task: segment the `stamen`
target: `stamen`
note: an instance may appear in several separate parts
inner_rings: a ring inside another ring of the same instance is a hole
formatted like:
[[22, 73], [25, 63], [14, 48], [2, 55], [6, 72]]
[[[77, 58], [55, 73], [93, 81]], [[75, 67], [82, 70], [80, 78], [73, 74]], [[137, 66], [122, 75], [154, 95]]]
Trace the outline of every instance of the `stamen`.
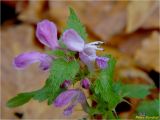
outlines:
[[105, 49], [101, 48], [98, 48], [97, 46], [96, 50], [104, 51], [103, 50]]
[[105, 42], [99, 41], [94, 41], [96, 42], [87, 43], [90, 45], [96, 45], [103, 44]]

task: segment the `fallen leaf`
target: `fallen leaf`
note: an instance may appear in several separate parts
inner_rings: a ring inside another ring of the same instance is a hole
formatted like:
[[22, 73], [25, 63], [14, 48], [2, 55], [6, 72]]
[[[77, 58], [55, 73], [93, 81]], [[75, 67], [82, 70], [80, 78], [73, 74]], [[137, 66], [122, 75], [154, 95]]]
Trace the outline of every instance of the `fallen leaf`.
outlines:
[[147, 38], [143, 41], [140, 49], [139, 49], [135, 52], [135, 56], [134, 58], [137, 64], [141, 67], [147, 70], [154, 70], [160, 73], [160, 65], [159, 63], [160, 59], [159, 61], [160, 51], [159, 47], [160, 45], [160, 36], [159, 32], [155, 31], [154, 31], [149, 38]]
[[129, 33], [136, 31], [136, 30], [142, 26], [147, 19], [152, 19], [151, 17], [158, 5], [158, 1], [154, 0], [150, 1], [151, 0], [147, 0], [145, 1], [133, 1], [129, 2], [128, 6], [127, 7], [127, 23], [126, 32]]
[[147, 19], [141, 27], [145, 29], [160, 29], [159, 17], [160, 3], [153, 12], [151, 16]]
[[42, 17], [44, 13], [42, 15], [43, 9], [43, 8], [45, 1], [37, 1], [29, 0], [28, 3], [27, 7], [26, 5], [24, 9], [21, 7], [25, 6], [23, 5], [27, 3], [23, 2], [23, 4], [20, 0], [19, 2], [21, 3], [18, 4], [17, 5], [17, 11], [21, 11], [18, 17], [19, 20], [24, 21], [30, 23], [35, 23], [39, 21]]
[[75, 2], [69, 2], [67, 1], [65, 2], [49, 1], [49, 9], [50, 17], [52, 18], [59, 23], [60, 26], [64, 26], [66, 20], [68, 15], [68, 10], [67, 12], [68, 6], [69, 6], [73, 7], [78, 15], [81, 21], [85, 24], [88, 29], [89, 30], [102, 40], [105, 41], [106, 41], [111, 37], [116, 34], [118, 34], [123, 31], [124, 28], [126, 23], [126, 7], [128, 2], [121, 2], [115, 1], [117, 2], [111, 1], [95, 1]]

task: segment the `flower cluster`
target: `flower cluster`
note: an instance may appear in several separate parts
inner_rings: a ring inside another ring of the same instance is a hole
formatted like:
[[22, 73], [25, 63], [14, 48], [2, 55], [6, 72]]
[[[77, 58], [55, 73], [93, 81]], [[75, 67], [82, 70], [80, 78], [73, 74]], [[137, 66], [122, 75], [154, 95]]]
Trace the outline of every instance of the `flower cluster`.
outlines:
[[[89, 43], [85, 43], [81, 36], [73, 29], [69, 29], [65, 30], [61, 37], [62, 41], [66, 47], [67, 50], [77, 52], [81, 61], [87, 66], [89, 71], [93, 72], [95, 68], [95, 62], [100, 69], [104, 69], [107, 67], [107, 63], [109, 59], [109, 58], [104, 57], [100, 57], [96, 55], [96, 50], [103, 50], [103, 48], [101, 48], [97, 47], [103, 43], [104, 42], [98, 41]], [[65, 88], [69, 90], [67, 90], [63, 92], [55, 99], [54, 104], [56, 107], [60, 107], [66, 105], [70, 103], [70, 104], [64, 111], [64, 115], [69, 115], [71, 114], [74, 107], [76, 105], [79, 103], [83, 106], [87, 106], [86, 98], [83, 92], [79, 89], [69, 89], [67, 88], [72, 84], [70, 80], [64, 80], [64, 81], [60, 86], [61, 88]], [[37, 52], [27, 52], [29, 53], [24, 53], [19, 55], [14, 59], [13, 64], [17, 69], [23, 69], [30, 65], [31, 64], [36, 62], [40, 62], [40, 65], [39, 65], [42, 70], [46, 70], [50, 69], [51, 65], [51, 64], [56, 58], [55, 56], [43, 53]], [[52, 50], [61, 49], [61, 45], [58, 43], [57, 30], [56, 25], [52, 22], [48, 20], [43, 20], [37, 24], [36, 35], [39, 41], [40, 42], [51, 49]], [[90, 85], [90, 80], [87, 78], [83, 78], [85, 79], [81, 80], [81, 84], [82, 88], [89, 89]]]

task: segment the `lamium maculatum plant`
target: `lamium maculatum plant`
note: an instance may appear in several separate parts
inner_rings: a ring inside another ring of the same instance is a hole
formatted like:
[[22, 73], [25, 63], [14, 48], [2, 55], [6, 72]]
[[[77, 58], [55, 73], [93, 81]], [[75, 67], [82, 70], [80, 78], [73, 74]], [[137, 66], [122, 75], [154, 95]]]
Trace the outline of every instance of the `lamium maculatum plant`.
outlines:
[[[39, 67], [44, 71], [49, 71], [49, 76], [45, 83], [43, 87], [37, 90], [31, 92], [27, 92], [21, 93], [11, 99], [7, 102], [7, 106], [11, 108], [20, 106], [28, 102], [32, 99], [37, 100], [40, 102], [44, 101], [48, 101], [48, 105], [53, 105], [56, 107], [68, 106], [64, 110], [64, 115], [67, 116], [71, 115], [74, 111], [74, 107], [78, 104], [80, 104], [85, 112], [88, 113], [89, 118], [93, 118], [93, 116], [99, 115], [105, 119], [113, 119], [118, 118], [115, 109], [118, 104], [123, 101], [127, 102], [124, 97], [138, 98], [142, 98], [149, 94], [149, 90], [152, 86], [142, 85], [138, 85], [124, 84], [121, 82], [114, 82], [114, 71], [116, 60], [110, 55], [106, 55], [98, 56], [95, 51], [99, 50], [101, 51], [104, 49], [99, 46], [104, 42], [98, 41], [87, 43], [87, 34], [85, 28], [82, 24], [72, 8], [70, 8], [70, 15], [68, 19], [67, 25], [59, 39], [57, 36], [57, 29], [56, 25], [52, 22], [48, 20], [44, 20], [40, 21], [37, 25], [36, 32], [36, 37], [38, 38], [39, 42], [51, 49], [45, 53], [35, 52], [27, 52], [19, 55], [14, 58], [13, 62], [13, 66], [17, 69], [24, 69], [28, 67], [31, 63], [40, 62]], [[86, 97], [84, 91], [89, 93], [90, 97]], [[94, 105], [88, 101], [96, 103], [96, 105]], [[143, 91], [143, 93], [139, 94], [139, 91]]]

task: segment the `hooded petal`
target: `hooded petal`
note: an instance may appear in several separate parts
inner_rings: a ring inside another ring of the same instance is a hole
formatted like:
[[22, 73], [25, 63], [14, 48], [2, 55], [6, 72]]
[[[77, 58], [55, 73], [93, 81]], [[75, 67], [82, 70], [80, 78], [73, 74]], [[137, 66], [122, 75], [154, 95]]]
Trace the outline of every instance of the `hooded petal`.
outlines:
[[64, 92], [63, 92], [58, 96], [54, 102], [54, 105], [57, 107], [65, 106], [66, 105], [70, 102], [75, 98], [77, 97], [78, 93], [78, 91], [76, 90], [71, 89], [73, 90], [68, 90]]
[[29, 53], [24, 53], [19, 55], [16, 57], [15, 58], [13, 62], [14, 67], [18, 69], [23, 69], [27, 67], [31, 64], [36, 62], [40, 62], [40, 67], [42, 70], [46, 70], [50, 67], [52, 60], [52, 58], [46, 54], [44, 54], [37, 52], [27, 52]]
[[108, 64], [109, 58], [105, 57], [97, 57], [96, 60], [96, 62], [100, 69], [104, 69], [108, 66], [107, 62]]
[[87, 101], [85, 96], [83, 92], [81, 90], [75, 89], [70, 89], [72, 90], [68, 90], [62, 93], [58, 96], [54, 102], [54, 105], [57, 107], [59, 107], [69, 104], [65, 110], [64, 111], [64, 115], [67, 116], [71, 115], [72, 112], [74, 107], [79, 103], [81, 104], [85, 111], [86, 111], [86, 110], [88, 107]]
[[39, 41], [43, 44], [51, 48], [51, 49], [55, 49], [55, 48], [59, 47], [57, 39], [57, 29], [55, 24], [54, 23], [47, 20], [44, 20], [42, 21], [37, 24], [36, 35]]
[[79, 56], [82, 62], [83, 60], [84, 64], [86, 64], [89, 70], [90, 71], [94, 71], [94, 66], [95, 58], [97, 57], [96, 54], [89, 55], [84, 52], [81, 52], [80, 51]]
[[62, 39], [64, 43], [67, 47], [69, 49], [73, 51], [75, 51], [79, 52], [83, 51], [84, 47], [85, 44], [83, 39], [79, 36], [77, 32], [72, 29], [70, 29], [66, 30], [63, 34]]
[[94, 63], [97, 56], [96, 55], [96, 50], [103, 50], [103, 48], [98, 48], [99, 45], [104, 43], [100, 41], [95, 41], [97, 42], [93, 42], [86, 44], [85, 45], [83, 51], [79, 53], [80, 58], [87, 66], [89, 70], [90, 71], [94, 71]]

